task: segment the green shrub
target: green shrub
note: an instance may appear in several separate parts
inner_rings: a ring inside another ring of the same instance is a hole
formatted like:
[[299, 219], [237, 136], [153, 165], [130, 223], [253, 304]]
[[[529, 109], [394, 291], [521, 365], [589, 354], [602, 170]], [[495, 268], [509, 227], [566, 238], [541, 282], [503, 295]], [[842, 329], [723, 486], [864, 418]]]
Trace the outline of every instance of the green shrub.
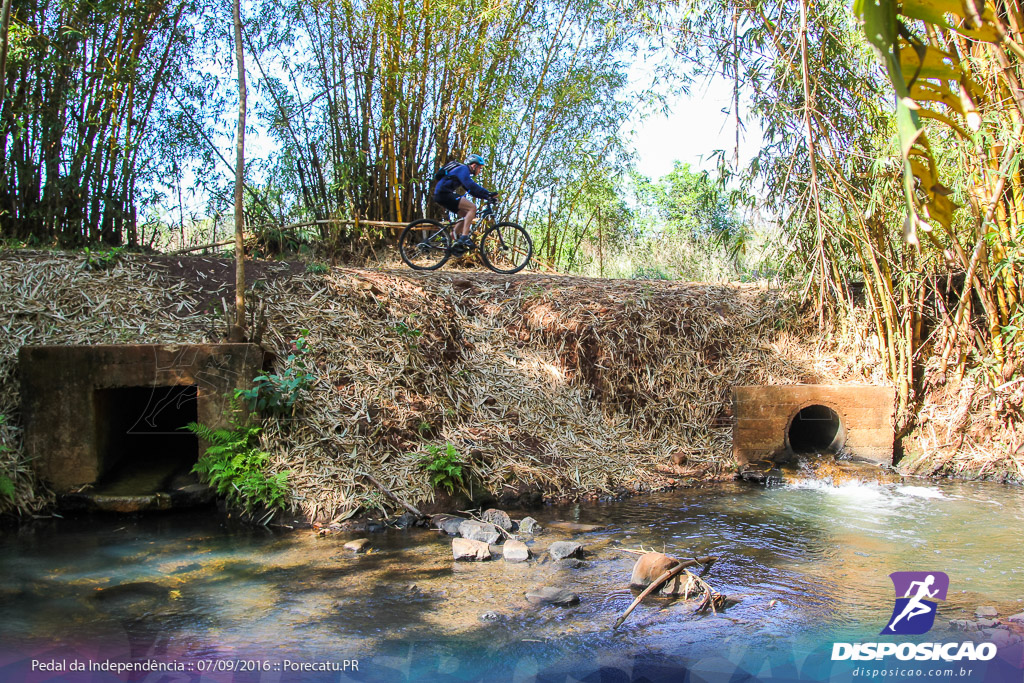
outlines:
[[419, 339], [423, 336], [423, 331], [413, 326], [414, 320], [417, 314], [413, 314], [410, 318], [410, 323], [400, 321], [390, 327], [398, 335], [398, 339], [406, 351], [407, 363], [411, 365], [418, 365], [419, 356], [416, 352], [419, 346]]
[[113, 247], [107, 250], [93, 251], [87, 247], [83, 249], [86, 259], [83, 265], [84, 269], [94, 271], [107, 270], [117, 264], [121, 259], [124, 251], [124, 247]]
[[[0, 472], [0, 498], [5, 498], [10, 501], [14, 501], [16, 494], [16, 490], [14, 481], [4, 473]], [[5, 467], [6, 463], [4, 461], [7, 455], [13, 451], [6, 445], [0, 443], [0, 467]], [[7, 416], [0, 413], [0, 427], [6, 422]]]
[[306, 272], [310, 274], [327, 274], [330, 270], [329, 266], [322, 263], [309, 263], [306, 267]]
[[392, 330], [398, 335], [401, 342], [408, 348], [412, 348], [418, 346], [418, 339], [423, 335], [423, 331], [412, 326], [413, 325], [400, 321], [392, 326]]
[[662, 268], [658, 266], [645, 267], [645, 266], [635, 267], [630, 279], [643, 280], [671, 280], [675, 278]]
[[15, 497], [16, 493], [14, 481], [4, 474], [0, 474], [0, 497], [5, 498], [9, 501], [13, 501]]
[[247, 390], [237, 389], [234, 396], [243, 401], [250, 411], [255, 411], [267, 416], [282, 416], [294, 414], [296, 404], [303, 392], [309, 388], [314, 375], [307, 371], [303, 358], [309, 351], [307, 339], [308, 330], [302, 329], [298, 338], [293, 341], [291, 351], [284, 363], [284, 367], [282, 373], [261, 375], [254, 378], [252, 388]]
[[448, 443], [444, 449], [435, 445], [427, 445], [428, 453], [421, 456], [419, 465], [420, 469], [429, 473], [431, 486], [435, 487], [439, 485], [445, 488], [449, 494], [453, 494], [456, 487], [464, 488], [461, 458], [452, 444]]
[[231, 504], [242, 507], [250, 514], [255, 508], [284, 509], [289, 471], [270, 476], [265, 472], [270, 455], [260, 450], [257, 445], [261, 427], [257, 425], [240, 425], [233, 419], [231, 429], [216, 429], [194, 422], [187, 424], [186, 428], [210, 444], [205, 453], [191, 470], [212, 487]]

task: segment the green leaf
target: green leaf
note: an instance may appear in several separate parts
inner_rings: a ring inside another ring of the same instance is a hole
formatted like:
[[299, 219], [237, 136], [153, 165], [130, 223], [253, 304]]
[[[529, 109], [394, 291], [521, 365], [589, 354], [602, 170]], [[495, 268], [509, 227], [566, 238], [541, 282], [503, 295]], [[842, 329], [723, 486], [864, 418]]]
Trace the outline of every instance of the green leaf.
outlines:
[[16, 494], [16, 489], [13, 480], [5, 475], [0, 474], [0, 497], [6, 498], [10, 501], [14, 501]]

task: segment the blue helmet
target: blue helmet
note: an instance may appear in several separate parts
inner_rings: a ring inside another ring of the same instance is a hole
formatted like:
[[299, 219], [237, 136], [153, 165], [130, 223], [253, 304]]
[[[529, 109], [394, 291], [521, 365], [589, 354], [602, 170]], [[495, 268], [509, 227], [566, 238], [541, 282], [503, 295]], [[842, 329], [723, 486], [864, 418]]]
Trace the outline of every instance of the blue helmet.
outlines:
[[465, 165], [474, 164], [472, 163], [478, 164], [481, 166], [486, 166], [485, 159], [481, 156], [477, 154], [469, 154], [464, 162]]

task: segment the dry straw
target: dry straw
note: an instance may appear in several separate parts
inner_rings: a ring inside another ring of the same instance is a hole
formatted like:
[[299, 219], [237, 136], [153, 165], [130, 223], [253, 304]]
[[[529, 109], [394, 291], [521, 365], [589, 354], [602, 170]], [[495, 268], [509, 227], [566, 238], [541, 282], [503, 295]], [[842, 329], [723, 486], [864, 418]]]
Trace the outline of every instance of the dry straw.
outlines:
[[[653, 469], [679, 450], [713, 474], [726, 470], [730, 457], [730, 392], [732, 385], [837, 381], [835, 364], [809, 342], [785, 294], [749, 286], [610, 280], [523, 274], [511, 277], [448, 270], [438, 274], [336, 268], [326, 275], [292, 274], [287, 265], [262, 264], [264, 276], [255, 293], [267, 311], [266, 346], [284, 351], [302, 329], [310, 329], [308, 365], [316, 378], [293, 418], [267, 421], [263, 441], [275, 471], [290, 470], [291, 503], [308, 518], [327, 522], [369, 508], [395, 509], [361, 474], [369, 474], [410, 504], [430, 502], [435, 494], [418, 462], [429, 446], [454, 445], [471, 474], [470, 485], [495, 492], [539, 490], [552, 498], [646, 490], [666, 485], [665, 477]], [[83, 271], [82, 257], [22, 252], [0, 256], [0, 413], [12, 418], [0, 435], [12, 450], [2, 465], [15, 475], [23, 511], [37, 510], [47, 501], [21, 455], [16, 353], [23, 344], [214, 342], [223, 331], [222, 316], [203, 309], [206, 302], [229, 296], [228, 283], [209, 277], [179, 277], [181, 261], [200, 257], [129, 257], [107, 272]]]

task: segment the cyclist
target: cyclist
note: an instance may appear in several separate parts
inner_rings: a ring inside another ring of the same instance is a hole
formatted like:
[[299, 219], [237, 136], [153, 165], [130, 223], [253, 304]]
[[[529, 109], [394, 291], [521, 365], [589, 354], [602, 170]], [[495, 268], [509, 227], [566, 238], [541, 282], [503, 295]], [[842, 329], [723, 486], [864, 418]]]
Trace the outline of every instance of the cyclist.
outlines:
[[472, 178], [481, 172], [486, 163], [483, 157], [478, 154], [469, 154], [463, 164], [451, 162], [444, 167], [445, 174], [437, 183], [434, 189], [433, 200], [449, 211], [458, 214], [460, 219], [454, 226], [455, 247], [467, 248], [471, 243], [469, 235], [476, 213], [476, 205], [463, 194], [456, 194], [461, 189], [476, 197], [484, 199], [493, 199], [498, 196], [498, 192], [491, 192], [475, 182]]

